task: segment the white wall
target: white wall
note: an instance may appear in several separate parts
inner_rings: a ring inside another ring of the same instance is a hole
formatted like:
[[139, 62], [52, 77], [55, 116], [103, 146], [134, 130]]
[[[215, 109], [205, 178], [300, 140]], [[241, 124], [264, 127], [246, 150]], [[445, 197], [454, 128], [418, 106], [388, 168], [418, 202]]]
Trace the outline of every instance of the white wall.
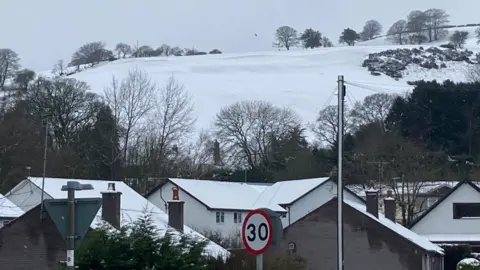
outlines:
[[[31, 209], [39, 204], [41, 200], [41, 189], [29, 181], [25, 180], [20, 183], [5, 196], [6, 197], [25, 212], [29, 211]], [[43, 199], [51, 199], [53, 198], [45, 194]]]
[[[242, 223], [234, 223], [234, 211], [224, 211], [224, 223], [220, 224], [216, 223], [216, 210], [209, 211], [205, 206], [189, 195], [181, 190], [179, 192], [180, 201], [181, 200], [185, 201], [184, 210], [184, 220], [185, 224], [201, 233], [205, 231], [216, 232], [220, 232], [225, 236], [232, 236], [237, 234], [241, 228]], [[148, 197], [149, 201], [164, 211], [168, 213], [165, 202], [172, 199], [172, 183], [167, 182], [163, 187]], [[247, 212], [242, 212], [242, 219], [246, 216]]]
[[453, 193], [444, 200], [435, 208], [416, 224], [411, 230], [421, 235], [442, 234], [478, 234], [480, 226], [480, 218], [457, 219], [453, 219], [453, 203], [468, 203], [472, 202], [476, 203], [480, 202], [480, 193], [467, 184], [463, 184]]
[[[332, 199], [337, 193], [337, 186], [335, 182], [330, 180], [326, 183], [325, 183], [308, 194], [293, 204], [290, 208], [289, 217], [282, 219], [283, 225], [285, 227], [293, 223]], [[344, 190], [344, 199], [363, 204], [362, 200], [348, 192]]]

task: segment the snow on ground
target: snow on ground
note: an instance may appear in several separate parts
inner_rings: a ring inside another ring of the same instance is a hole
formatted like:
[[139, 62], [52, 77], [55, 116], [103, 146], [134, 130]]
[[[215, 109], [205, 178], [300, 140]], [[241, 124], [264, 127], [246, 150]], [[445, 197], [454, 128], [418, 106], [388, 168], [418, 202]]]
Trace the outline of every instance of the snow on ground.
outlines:
[[[214, 118], [221, 108], [242, 100], [264, 100], [279, 106], [289, 107], [296, 111], [305, 124], [314, 122], [319, 111], [327, 105], [336, 105], [337, 75], [344, 75], [346, 81], [357, 85], [347, 87], [347, 105], [352, 106], [355, 101], [360, 101], [367, 96], [377, 92], [396, 93], [401, 94], [412, 89], [406, 81], [422, 79], [429, 80], [440, 80], [451, 79], [457, 81], [464, 81], [464, 72], [469, 64], [463, 63], [448, 63], [447, 68], [433, 71], [417, 67], [409, 67], [403, 79], [397, 81], [387, 76], [372, 76], [361, 64], [368, 54], [401, 47], [409, 48], [420, 47], [411, 45], [404, 46], [394, 45], [385, 45], [385, 38], [361, 43], [353, 47], [347, 46], [310, 50], [283, 51], [176, 57], [162, 57], [123, 59], [107, 63], [76, 73], [71, 77], [87, 82], [94, 93], [103, 94], [105, 88], [111, 81], [113, 75], [122, 80], [132, 68], [140, 68], [147, 72], [158, 86], [163, 86], [172, 74], [189, 92], [194, 103], [198, 129], [211, 127]], [[479, 50], [474, 39], [470, 39], [467, 45], [469, 49]], [[372, 46], [383, 41], [382, 45]]]

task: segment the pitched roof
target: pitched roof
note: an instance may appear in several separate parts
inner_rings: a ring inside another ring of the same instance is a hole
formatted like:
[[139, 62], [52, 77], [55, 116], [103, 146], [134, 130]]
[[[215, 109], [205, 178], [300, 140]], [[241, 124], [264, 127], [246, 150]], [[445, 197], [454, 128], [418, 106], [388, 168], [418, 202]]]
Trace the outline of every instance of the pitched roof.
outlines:
[[[211, 209], [236, 210], [243, 210], [248, 211], [254, 209], [253, 204], [261, 193], [263, 189], [268, 189], [269, 187], [256, 186], [241, 182], [214, 181], [208, 180], [183, 179], [175, 178], [168, 178], [172, 183], [180, 188], [191, 196], [195, 198], [206, 206]], [[283, 212], [286, 210], [276, 204], [271, 209], [278, 212]]]
[[[151, 214], [155, 224], [160, 231], [161, 234], [173, 229], [168, 226], [168, 215], [160, 209], [151, 203], [145, 198], [136, 192], [123, 182], [119, 181], [88, 180], [78, 179], [50, 178], [45, 178], [44, 189], [46, 194], [55, 199], [67, 198], [67, 192], [61, 191], [61, 187], [69, 181], [77, 181], [83, 184], [91, 184], [94, 189], [90, 190], [79, 191], [74, 194], [78, 198], [82, 198], [101, 197], [101, 192], [108, 190], [108, 183], [115, 182], [116, 190], [122, 193], [121, 198], [121, 222], [125, 224], [135, 220], [145, 214], [145, 210]], [[209, 253], [216, 255], [224, 255], [228, 252], [218, 245], [210, 241], [206, 248]], [[205, 237], [187, 226], [184, 226], [184, 233], [198, 238], [205, 239]], [[40, 188], [42, 187], [42, 178], [30, 177], [28, 181], [34, 184]], [[101, 223], [101, 208], [91, 226], [96, 229]], [[179, 233], [173, 230], [173, 233]]]
[[446, 195], [442, 197], [438, 200], [430, 207], [414, 220], [409, 226], [409, 228], [413, 228], [416, 224], [426, 216], [434, 209], [440, 204], [448, 197], [452, 194], [461, 186], [465, 184], [469, 185], [477, 191], [480, 192], [480, 188], [476, 185], [470, 181], [466, 180], [464, 181], [458, 182]]
[[286, 212], [280, 205], [291, 204], [302, 197], [329, 180], [328, 176], [321, 178], [317, 178], [283, 181], [272, 184], [266, 184], [222, 181], [202, 180], [189, 179], [169, 178], [171, 182], [202, 203], [206, 206], [211, 209], [240, 210], [249, 210], [266, 207], [278, 212]]
[[316, 178], [295, 180], [285, 181], [278, 182], [271, 186], [267, 188], [260, 194], [256, 200], [253, 205], [254, 208], [266, 207], [270, 208], [276, 205], [287, 205], [293, 203], [330, 179], [327, 177], [322, 178]]
[[17, 206], [6, 197], [1, 194], [0, 195], [0, 217], [9, 218], [15, 218], [20, 216], [24, 214], [23, 210]]
[[383, 214], [379, 213], [377, 218], [371, 214], [367, 212], [365, 205], [361, 204], [348, 200], [344, 200], [345, 203], [361, 213], [372, 219], [376, 221], [405, 239], [422, 248], [427, 251], [431, 251], [443, 254], [443, 249], [439, 246], [431, 242], [425, 237], [419, 235], [398, 223], [392, 221], [385, 217]]

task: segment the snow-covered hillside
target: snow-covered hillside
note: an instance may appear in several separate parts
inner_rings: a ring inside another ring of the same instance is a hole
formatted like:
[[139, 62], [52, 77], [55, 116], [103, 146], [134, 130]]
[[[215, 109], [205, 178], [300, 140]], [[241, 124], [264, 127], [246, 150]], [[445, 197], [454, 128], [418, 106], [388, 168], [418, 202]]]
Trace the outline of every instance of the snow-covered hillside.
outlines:
[[[279, 106], [286, 106], [295, 110], [305, 123], [314, 122], [319, 111], [326, 105], [336, 103], [337, 75], [344, 75], [346, 81], [353, 84], [347, 87], [347, 101], [348, 105], [376, 92], [403, 93], [411, 89], [407, 81], [422, 79], [429, 80], [441, 80], [450, 79], [456, 81], [465, 80], [464, 73], [469, 63], [446, 63], [446, 68], [434, 70], [424, 69], [417, 65], [410, 65], [398, 81], [385, 75], [373, 77], [366, 68], [362, 67], [362, 63], [369, 54], [397, 48], [416, 48], [420, 46], [376, 45], [367, 46], [363, 43], [362, 46], [323, 48], [314, 50], [266, 52], [179, 57], [166, 57], [125, 59], [103, 64], [77, 73], [71, 77], [87, 82], [91, 86], [91, 90], [102, 95], [105, 88], [111, 81], [113, 75], [120, 79], [126, 76], [129, 70], [137, 67], [145, 70], [159, 86], [165, 84], [169, 76], [174, 75], [176, 79], [186, 87], [194, 101], [198, 128], [209, 128], [217, 112], [223, 107], [242, 100], [265, 100]], [[468, 42], [466, 47], [475, 52], [480, 51], [472, 37]], [[424, 48], [430, 47], [424, 44]]]

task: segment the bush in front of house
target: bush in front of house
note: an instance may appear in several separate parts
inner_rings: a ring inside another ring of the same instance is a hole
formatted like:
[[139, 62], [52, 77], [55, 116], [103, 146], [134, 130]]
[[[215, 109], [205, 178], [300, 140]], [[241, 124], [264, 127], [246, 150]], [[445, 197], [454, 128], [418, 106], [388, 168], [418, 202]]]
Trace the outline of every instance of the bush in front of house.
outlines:
[[453, 270], [457, 269], [457, 265], [461, 260], [466, 258], [471, 257], [471, 247], [468, 245], [441, 245], [441, 246], [444, 250], [444, 270]]
[[480, 261], [474, 258], [464, 258], [466, 259], [462, 259], [457, 265], [457, 270], [480, 270]]
[[202, 270], [222, 269], [224, 263], [222, 259], [218, 259], [204, 255], [204, 252], [207, 242], [191, 238], [187, 236], [177, 237], [167, 232], [164, 236], [160, 236], [159, 231], [153, 223], [150, 215], [146, 214], [134, 222], [130, 226], [126, 226], [118, 230], [113, 229], [106, 226], [94, 231], [89, 237], [81, 246], [76, 255], [76, 266], [81, 270], [120, 270], [143, 269]]

